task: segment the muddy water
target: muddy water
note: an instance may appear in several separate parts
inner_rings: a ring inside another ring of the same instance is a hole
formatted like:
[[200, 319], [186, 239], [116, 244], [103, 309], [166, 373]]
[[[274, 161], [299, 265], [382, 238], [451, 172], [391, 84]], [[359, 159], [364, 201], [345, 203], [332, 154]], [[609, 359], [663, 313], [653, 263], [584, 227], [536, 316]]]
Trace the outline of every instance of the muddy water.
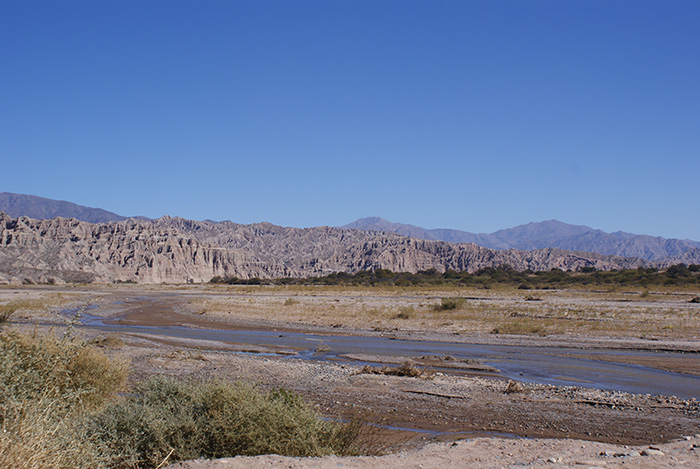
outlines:
[[[132, 315], [125, 320], [108, 320], [92, 314], [83, 313], [81, 320], [84, 327], [116, 332], [142, 333], [166, 337], [202, 340], [272, 349], [292, 359], [323, 360], [351, 363], [378, 364], [379, 360], [356, 361], [346, 357], [350, 355], [376, 356], [381, 358], [381, 363], [398, 363], [407, 358], [419, 359], [427, 355], [448, 355], [458, 360], [475, 360], [498, 369], [499, 373], [479, 373], [526, 382], [559, 385], [569, 385], [644, 394], [675, 396], [683, 398], [700, 398], [700, 377], [665, 371], [643, 366], [605, 361], [606, 357], [615, 355], [644, 356], [671, 360], [679, 357], [679, 353], [594, 349], [580, 350], [569, 348], [469, 344], [433, 341], [397, 340], [388, 338], [333, 335], [329, 336], [303, 333], [253, 330], [231, 330], [196, 328], [174, 325], [143, 325]], [[453, 374], [455, 369], [436, 369]], [[156, 306], [162, 314], [163, 303]]]

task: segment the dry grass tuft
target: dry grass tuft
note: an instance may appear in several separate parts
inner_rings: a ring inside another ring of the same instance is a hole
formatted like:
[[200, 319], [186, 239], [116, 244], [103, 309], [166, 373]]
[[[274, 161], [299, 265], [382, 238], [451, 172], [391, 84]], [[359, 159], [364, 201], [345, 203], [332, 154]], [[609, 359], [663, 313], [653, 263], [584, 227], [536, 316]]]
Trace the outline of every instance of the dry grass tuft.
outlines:
[[433, 305], [433, 309], [436, 311], [446, 311], [460, 309], [464, 304], [466, 300], [460, 297], [454, 298], [442, 298], [440, 304]]
[[84, 415], [100, 407], [123, 387], [128, 372], [124, 363], [111, 360], [97, 350], [82, 342], [70, 339], [60, 340], [52, 336], [27, 335], [11, 331], [0, 334], [0, 422], [2, 426], [0, 437], [0, 467], [26, 468], [57, 467], [89, 467], [101, 465], [104, 461], [95, 447], [88, 442], [83, 441], [78, 423]]
[[0, 305], [0, 325], [6, 323], [15, 312], [16, 308], [10, 305]]
[[525, 388], [519, 383], [513, 380], [509, 381], [507, 386], [504, 392], [506, 394], [510, 394], [521, 393], [525, 392]]
[[97, 347], [104, 348], [118, 348], [122, 347], [126, 344], [124, 340], [120, 337], [114, 334], [108, 334], [107, 336], [103, 336], [92, 339], [88, 343]]
[[551, 325], [551, 321], [542, 322], [543, 321], [526, 318], [519, 318], [512, 320], [504, 321], [502, 322], [491, 330], [491, 334], [506, 334], [521, 335], [526, 334], [528, 335], [533, 334], [541, 336], [547, 336], [547, 326]]

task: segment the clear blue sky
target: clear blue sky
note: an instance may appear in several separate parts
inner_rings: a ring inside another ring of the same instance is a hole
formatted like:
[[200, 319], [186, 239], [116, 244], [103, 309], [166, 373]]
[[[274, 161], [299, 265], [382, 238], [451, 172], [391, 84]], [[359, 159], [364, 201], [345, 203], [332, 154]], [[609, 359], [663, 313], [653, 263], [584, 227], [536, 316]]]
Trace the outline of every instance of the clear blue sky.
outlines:
[[290, 226], [342, 225], [363, 216], [381, 216], [392, 221], [483, 233], [548, 218], [605, 229], [700, 240], [700, 1], [589, 0], [445, 1], [375, 0], [199, 0], [71, 1], [0, 0], [0, 190], [66, 200], [123, 214], [272, 223]]

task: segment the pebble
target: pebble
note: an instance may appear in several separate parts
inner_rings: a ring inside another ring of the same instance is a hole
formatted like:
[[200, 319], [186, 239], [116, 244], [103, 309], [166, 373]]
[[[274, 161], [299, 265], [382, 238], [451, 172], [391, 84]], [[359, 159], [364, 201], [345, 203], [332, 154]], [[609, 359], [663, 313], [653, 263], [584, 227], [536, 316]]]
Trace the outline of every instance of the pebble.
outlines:
[[551, 457], [546, 460], [546, 462], [551, 463], [557, 463], [561, 462], [562, 458], [560, 457]]
[[664, 452], [660, 450], [651, 448], [648, 448], [641, 451], [641, 455], [645, 456], [649, 456], [664, 455]]

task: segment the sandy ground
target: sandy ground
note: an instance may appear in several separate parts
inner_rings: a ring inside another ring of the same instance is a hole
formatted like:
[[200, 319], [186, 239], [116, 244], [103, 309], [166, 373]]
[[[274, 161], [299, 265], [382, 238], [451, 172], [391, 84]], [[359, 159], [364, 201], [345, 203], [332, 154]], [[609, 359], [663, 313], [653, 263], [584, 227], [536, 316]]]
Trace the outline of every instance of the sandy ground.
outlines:
[[373, 468], [377, 467], [398, 468], [500, 468], [531, 467], [564, 468], [571, 467], [592, 468], [596, 467], [613, 468], [623, 467], [636, 468], [652, 468], [675, 467], [695, 468], [700, 467], [700, 435], [658, 446], [622, 446], [577, 440], [552, 440], [544, 439], [522, 440], [509, 440], [494, 438], [476, 438], [448, 443], [435, 443], [426, 445], [421, 448], [378, 457], [358, 457], [292, 458], [273, 455], [229, 458], [212, 461], [198, 460], [167, 466], [172, 469], [197, 469], [288, 468]]
[[[298, 392], [322, 414], [335, 419], [360, 415], [380, 426], [382, 443], [396, 453], [376, 457], [301, 459], [272, 456], [191, 462], [181, 467], [430, 467], [587, 467], [700, 467], [700, 405], [694, 400], [568, 387], [528, 384], [511, 385], [507, 380], [484, 376], [477, 370], [439, 373], [417, 378], [362, 373], [360, 366], [240, 353], [267, 351], [237, 344], [165, 338], [142, 333], [113, 335], [94, 330], [80, 329], [86, 339], [103, 339], [106, 352], [131, 361], [133, 381], [157, 373], [204, 378], [241, 379], [258, 383], [262, 388], [285, 387]], [[110, 286], [94, 287], [0, 288], [0, 306], [16, 305], [13, 327], [62, 329], [67, 320], [59, 311], [88, 303], [99, 306], [99, 314], [122, 324], [171, 325], [208, 328], [241, 328], [486, 343], [560, 347], [687, 351], [672, 361], [652, 357], [624, 358], [612, 355], [606, 358], [700, 376], [699, 354], [700, 306], [687, 301], [698, 292], [656, 292], [642, 297], [639, 292], [540, 292], [537, 301], [524, 300], [521, 292], [408, 291], [308, 289]], [[433, 306], [449, 295], [468, 298], [456, 311], [436, 311]], [[498, 327], [511, 333], [491, 333]], [[607, 329], [594, 325], [596, 321], [606, 324]], [[657, 448], [665, 454], [656, 454], [649, 446]]]

